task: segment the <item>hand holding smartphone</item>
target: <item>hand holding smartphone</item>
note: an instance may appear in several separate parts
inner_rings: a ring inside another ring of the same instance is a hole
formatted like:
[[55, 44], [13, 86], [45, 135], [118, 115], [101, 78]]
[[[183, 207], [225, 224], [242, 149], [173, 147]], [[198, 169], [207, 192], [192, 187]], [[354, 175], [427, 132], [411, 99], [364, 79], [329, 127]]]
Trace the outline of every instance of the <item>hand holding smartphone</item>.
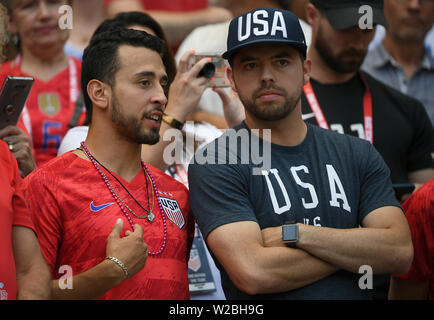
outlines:
[[[221, 56], [214, 53], [198, 53], [192, 58], [189, 63], [189, 68], [190, 68], [199, 61], [204, 58], [211, 58], [211, 62], [205, 65], [204, 69], [199, 74], [199, 76], [203, 76], [211, 78], [211, 87], [229, 87], [230, 83], [226, 76], [226, 68], [227, 66], [225, 60]], [[211, 70], [209, 69], [211, 64], [215, 66], [214, 73], [210, 72]]]
[[16, 125], [23, 109], [34, 82], [34, 79], [30, 77], [23, 77], [7, 76], [3, 84], [0, 94], [0, 129], [2, 129], [9, 125]]

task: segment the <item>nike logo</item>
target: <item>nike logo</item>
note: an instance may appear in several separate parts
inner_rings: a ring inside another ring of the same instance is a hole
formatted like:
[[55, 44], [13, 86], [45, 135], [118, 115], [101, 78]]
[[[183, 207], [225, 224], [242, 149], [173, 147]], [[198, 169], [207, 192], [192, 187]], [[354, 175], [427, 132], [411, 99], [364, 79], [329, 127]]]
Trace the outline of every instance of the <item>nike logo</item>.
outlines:
[[90, 207], [91, 211], [96, 212], [97, 212], [109, 206], [114, 204], [114, 202], [101, 205], [97, 206], [95, 206], [93, 200], [90, 205]]

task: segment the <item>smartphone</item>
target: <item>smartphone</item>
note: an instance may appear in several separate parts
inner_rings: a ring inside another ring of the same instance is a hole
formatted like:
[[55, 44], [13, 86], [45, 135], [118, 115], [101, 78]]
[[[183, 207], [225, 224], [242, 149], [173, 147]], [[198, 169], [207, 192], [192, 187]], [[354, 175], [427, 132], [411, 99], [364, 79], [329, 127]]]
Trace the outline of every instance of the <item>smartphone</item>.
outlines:
[[34, 79], [30, 77], [23, 77], [7, 76], [3, 84], [0, 94], [0, 130], [9, 125], [16, 125], [23, 109], [34, 82]]
[[190, 68], [196, 63], [200, 60], [204, 58], [211, 58], [211, 62], [215, 65], [215, 72], [212, 78], [211, 83], [211, 87], [229, 87], [230, 83], [226, 76], [226, 71], [227, 65], [225, 60], [220, 55], [213, 53], [198, 53], [190, 60], [189, 67]]
[[415, 185], [410, 183], [405, 183], [407, 184], [393, 184], [392, 186], [395, 192], [395, 194], [398, 200], [400, 200], [404, 194], [411, 194], [414, 190], [415, 189]]

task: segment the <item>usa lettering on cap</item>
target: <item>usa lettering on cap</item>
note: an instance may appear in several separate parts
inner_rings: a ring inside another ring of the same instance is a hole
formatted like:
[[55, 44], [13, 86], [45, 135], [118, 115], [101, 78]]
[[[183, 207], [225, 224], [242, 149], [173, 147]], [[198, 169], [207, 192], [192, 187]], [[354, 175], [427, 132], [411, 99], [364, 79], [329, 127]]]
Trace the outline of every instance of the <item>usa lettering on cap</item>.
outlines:
[[259, 10], [252, 13], [248, 13], [243, 20], [243, 16], [238, 17], [238, 41], [241, 42], [248, 39], [252, 33], [256, 36], [266, 36], [268, 35], [273, 37], [277, 35], [277, 32], [280, 32], [282, 37], [286, 39], [288, 38], [286, 25], [284, 17], [282, 12], [278, 11], [274, 11], [273, 19], [269, 19], [269, 13], [265, 10]]
[[240, 16], [233, 19], [229, 26], [227, 42], [227, 50], [222, 57], [230, 61], [237, 50], [249, 45], [265, 42], [270, 43], [286, 43], [293, 46], [297, 49], [306, 57], [306, 51], [307, 47], [305, 43], [305, 38], [297, 16], [291, 12], [286, 10], [279, 10], [274, 8], [262, 7], [245, 13]]

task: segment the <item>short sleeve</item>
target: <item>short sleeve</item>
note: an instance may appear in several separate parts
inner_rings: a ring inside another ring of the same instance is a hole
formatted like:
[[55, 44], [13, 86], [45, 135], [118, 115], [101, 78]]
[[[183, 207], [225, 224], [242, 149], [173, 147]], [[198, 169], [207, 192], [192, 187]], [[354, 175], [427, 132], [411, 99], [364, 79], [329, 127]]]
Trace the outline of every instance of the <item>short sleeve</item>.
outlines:
[[18, 173], [18, 175], [14, 184], [15, 191], [12, 200], [13, 209], [14, 211], [13, 226], [20, 226], [32, 229], [34, 232], [35, 229], [27, 204], [24, 194], [24, 184], [21, 178]]
[[397, 277], [417, 282], [429, 282], [430, 278], [434, 271], [433, 269], [434, 259], [433, 253], [430, 254], [430, 245], [434, 246], [434, 231], [433, 227], [434, 221], [434, 199], [431, 197], [434, 190], [434, 179], [431, 182], [431, 187], [425, 188], [415, 193], [405, 202], [403, 206], [410, 228], [412, 237], [414, 252], [414, 258], [409, 272], [405, 274], [393, 274]]
[[365, 162], [361, 167], [361, 182], [359, 214], [359, 224], [361, 225], [364, 218], [371, 212], [381, 207], [388, 206], [395, 206], [401, 208], [395, 196], [395, 195], [390, 178], [390, 171], [383, 159], [375, 148], [370, 143], [366, 142], [366, 150], [362, 154], [366, 154]]
[[61, 239], [61, 220], [55, 193], [56, 187], [56, 179], [47, 172], [38, 171], [28, 176], [25, 180], [25, 194], [27, 198], [28, 204], [38, 237], [41, 250], [47, 262], [50, 266], [53, 271], [56, 263], [58, 249]]
[[193, 159], [189, 166], [189, 175], [190, 201], [195, 218], [200, 229], [205, 239], [211, 231], [220, 226], [226, 224], [241, 221], [253, 221], [257, 222], [249, 197], [248, 186], [248, 176], [242, 171], [249, 170], [248, 165], [228, 164], [195, 164]]
[[13, 221], [13, 226], [20, 226], [32, 229], [34, 232], [35, 230], [34, 225], [29, 211], [24, 193], [24, 184], [19, 172], [17, 162], [15, 158], [12, 154], [7, 151], [9, 157], [8, 161], [10, 165], [10, 169], [12, 172], [11, 188], [13, 189], [12, 199]]

